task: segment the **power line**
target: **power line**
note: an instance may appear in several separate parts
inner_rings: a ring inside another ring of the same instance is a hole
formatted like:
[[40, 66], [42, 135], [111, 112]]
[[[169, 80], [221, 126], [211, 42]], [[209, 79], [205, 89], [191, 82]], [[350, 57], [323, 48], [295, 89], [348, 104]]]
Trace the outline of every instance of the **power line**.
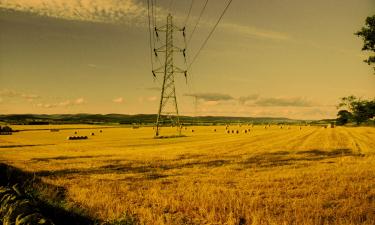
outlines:
[[189, 44], [197, 27], [204, 12], [208, 3], [208, 0], [206, 0], [206, 1], [201, 11], [197, 21], [190, 36], [189, 37], [188, 41], [187, 43]]
[[151, 64], [153, 70], [154, 68], [153, 58], [153, 54], [152, 37], [151, 25], [150, 12], [150, 0], [147, 1], [148, 7], [148, 19], [149, 41], [150, 50]]
[[152, 15], [153, 23], [152, 23], [154, 28], [155, 26], [156, 28], [156, 10], [155, 10], [157, 6], [156, 6], [157, 4], [156, 0], [151, 0], [152, 10]]
[[191, 2], [189, 10], [187, 16], [185, 20], [183, 28], [184, 27], [186, 27], [186, 25], [189, 19], [191, 12], [194, 2], [194, 0], [191, 0]]
[[173, 14], [172, 13], [172, 9], [174, 1], [172, 0], [170, 0], [168, 9], [169, 13]]
[[211, 37], [219, 23], [223, 17], [233, 0], [229, 0], [228, 4], [226, 6], [223, 11], [218, 20], [211, 31], [208, 36], [205, 40], [195, 56], [194, 56], [192, 61], [190, 63], [188, 67], [189, 70], [191, 66], [195, 61], [199, 55], [200, 53], [207, 43], [210, 37]]

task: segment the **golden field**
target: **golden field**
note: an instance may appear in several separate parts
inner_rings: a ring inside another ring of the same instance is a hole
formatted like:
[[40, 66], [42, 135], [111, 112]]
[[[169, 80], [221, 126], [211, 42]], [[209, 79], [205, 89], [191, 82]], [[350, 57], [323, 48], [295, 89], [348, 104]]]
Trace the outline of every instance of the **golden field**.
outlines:
[[[375, 224], [375, 128], [367, 127], [344, 127], [328, 128], [309, 126], [281, 126], [272, 125], [266, 129], [262, 126], [231, 126], [229, 130], [238, 130], [240, 134], [226, 134], [224, 126], [208, 127], [190, 127], [182, 132], [188, 137], [161, 139], [153, 139], [153, 129], [147, 126], [136, 129], [123, 127], [103, 128], [99, 126], [33, 126], [37, 130], [19, 132], [9, 136], [0, 136], [0, 162], [8, 164], [33, 173], [45, 183], [65, 190], [63, 202], [66, 209], [80, 208], [91, 217], [104, 221], [112, 221], [127, 215], [134, 218], [141, 224], [302, 224]], [[57, 201], [55, 190], [40, 189], [41, 196], [52, 201]], [[67, 140], [68, 136], [74, 135], [74, 130], [79, 135], [88, 135], [89, 140]], [[55, 133], [45, 129], [51, 128], [67, 128]], [[15, 129], [29, 129], [31, 126], [19, 126]], [[251, 128], [250, 134], [242, 131]], [[96, 136], [90, 136], [93, 131]]]

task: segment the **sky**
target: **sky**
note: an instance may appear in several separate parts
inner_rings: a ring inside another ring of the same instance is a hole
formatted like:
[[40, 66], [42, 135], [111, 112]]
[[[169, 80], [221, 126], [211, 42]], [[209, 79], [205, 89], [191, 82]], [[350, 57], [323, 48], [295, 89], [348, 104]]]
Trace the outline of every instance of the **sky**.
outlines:
[[[375, 98], [375, 76], [372, 68], [363, 61], [369, 53], [361, 52], [363, 41], [353, 34], [362, 27], [367, 16], [375, 14], [375, 2], [371, 0], [316, 0], [312, 1], [290, 0], [234, 0], [206, 45], [188, 71], [188, 80], [179, 74], [174, 75], [180, 114], [187, 115], [282, 117], [297, 119], [313, 119], [336, 118], [338, 100], [343, 96], [354, 95], [366, 99]], [[0, 114], [22, 114], [26, 113], [45, 114], [90, 113], [152, 114], [158, 111], [162, 77], [153, 80], [148, 29], [148, 6], [145, 0], [0, 0]], [[228, 0], [210, 0], [192, 36], [205, 0], [193, 0], [191, 13], [186, 23], [186, 35], [190, 40], [187, 46], [188, 64], [196, 53], [218, 19]], [[173, 15], [174, 24], [178, 27], [184, 26], [192, 0], [156, 0], [155, 15], [157, 26], [164, 26], [168, 12]], [[180, 53], [175, 53], [175, 65], [181, 68], [187, 68]], [[184, 43], [181, 32], [174, 32], [175, 45], [183, 47]], [[163, 46], [162, 38], [154, 45]], [[154, 57], [155, 67], [159, 64]]]

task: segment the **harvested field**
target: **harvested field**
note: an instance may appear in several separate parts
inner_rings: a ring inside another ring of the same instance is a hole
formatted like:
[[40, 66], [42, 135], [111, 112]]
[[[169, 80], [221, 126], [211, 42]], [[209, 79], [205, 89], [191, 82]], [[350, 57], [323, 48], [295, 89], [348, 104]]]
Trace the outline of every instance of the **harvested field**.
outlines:
[[[159, 139], [153, 139], [153, 130], [149, 127], [142, 127], [138, 129], [124, 128], [106, 128], [91, 126], [86, 129], [71, 129], [65, 130], [58, 126], [52, 127], [61, 131], [39, 130], [36, 125], [33, 131], [22, 131], [9, 136], [0, 136], [0, 162], [16, 167], [38, 178], [43, 184], [33, 184], [39, 197], [62, 206], [67, 210], [81, 209], [84, 214], [101, 221], [114, 221], [127, 218], [133, 223], [148, 224], [346, 224], [375, 224], [375, 128], [365, 127], [346, 127], [326, 128], [310, 126], [290, 126], [290, 129], [280, 129], [280, 126], [273, 125], [264, 130], [264, 126], [253, 126], [249, 132], [245, 133], [250, 127], [246, 126], [230, 126], [229, 130], [236, 130], [240, 133], [227, 133], [225, 126], [209, 127], [192, 127], [182, 132], [188, 137]], [[87, 140], [66, 140], [77, 130], [81, 136], [90, 136]], [[56, 186], [63, 194], [56, 192]], [[18, 129], [28, 128], [20, 126]]]

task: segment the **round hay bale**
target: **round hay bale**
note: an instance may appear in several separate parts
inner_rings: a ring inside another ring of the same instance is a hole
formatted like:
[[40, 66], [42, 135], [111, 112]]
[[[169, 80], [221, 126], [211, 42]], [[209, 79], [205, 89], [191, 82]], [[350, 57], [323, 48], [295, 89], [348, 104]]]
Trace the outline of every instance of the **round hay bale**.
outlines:
[[194, 132], [194, 129], [192, 129], [191, 132]]
[[77, 131], [75, 131], [74, 134], [77, 134]]
[[239, 134], [239, 130], [236, 130], [236, 134]]
[[100, 133], [102, 133], [102, 130], [100, 130]]
[[95, 133], [91, 133], [91, 136], [95, 136]]

